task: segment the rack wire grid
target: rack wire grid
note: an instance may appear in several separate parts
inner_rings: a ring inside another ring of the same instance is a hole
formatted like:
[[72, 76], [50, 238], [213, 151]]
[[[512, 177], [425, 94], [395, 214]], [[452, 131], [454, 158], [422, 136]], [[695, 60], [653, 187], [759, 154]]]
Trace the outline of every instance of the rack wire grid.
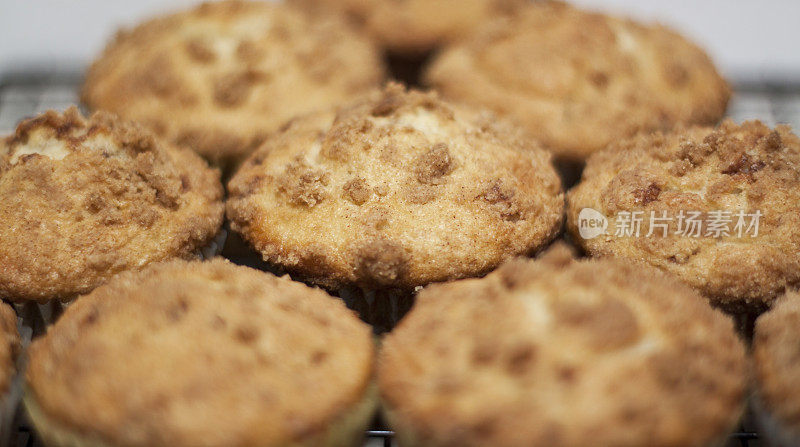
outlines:
[[[0, 135], [11, 133], [21, 119], [33, 116], [48, 109], [62, 110], [68, 107], [79, 103], [78, 88], [82, 77], [76, 73], [16, 73], [0, 78]], [[788, 124], [800, 130], [800, 83], [792, 84], [781, 82], [748, 82], [735, 83], [735, 92], [728, 110], [728, 115], [738, 122], [749, 119], [758, 119], [771, 126], [778, 124]], [[728, 447], [758, 447], [763, 445], [748, 416], [737, 432], [731, 435]], [[394, 433], [378, 421], [367, 433], [365, 447], [391, 447], [396, 445], [393, 439]], [[19, 414], [14, 446], [37, 447], [43, 446], [23, 416]]]

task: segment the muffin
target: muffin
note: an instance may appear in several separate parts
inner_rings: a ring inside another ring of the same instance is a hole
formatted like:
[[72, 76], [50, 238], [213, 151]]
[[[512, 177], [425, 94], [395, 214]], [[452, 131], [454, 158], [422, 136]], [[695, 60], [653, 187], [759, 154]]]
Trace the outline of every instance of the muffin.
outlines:
[[0, 142], [0, 298], [19, 303], [31, 302], [66, 301], [90, 291], [119, 272], [138, 269], [149, 263], [175, 257], [189, 258], [201, 256], [200, 250], [214, 239], [221, 227], [224, 210], [219, 172], [209, 168], [205, 161], [191, 151], [174, 147], [158, 139], [142, 128], [102, 112], [85, 119], [74, 107], [62, 113], [51, 111], [20, 123], [15, 133]]
[[190, 147], [213, 162], [227, 166], [242, 158], [260, 144], [267, 135], [296, 115], [330, 107], [356, 93], [379, 85], [383, 75], [382, 62], [374, 46], [337, 16], [313, 17], [298, 10], [276, 2], [226, 1], [201, 5], [191, 10], [148, 21], [129, 31], [121, 31], [87, 72], [82, 94], [83, 101], [91, 108], [108, 110], [146, 125], [173, 142]]
[[756, 400], [761, 428], [775, 447], [790, 447], [800, 445], [800, 294], [796, 291], [790, 291], [774, 304], [772, 310], [757, 319], [753, 344], [753, 353], [756, 384]]
[[517, 129], [482, 111], [458, 106], [439, 99], [436, 94], [405, 90], [401, 85], [392, 84], [335, 111], [299, 117], [262, 145], [230, 180], [227, 210], [232, 229], [240, 233], [268, 262], [284, 268], [296, 278], [332, 290], [354, 287], [364, 290], [397, 289], [410, 290], [429, 283], [485, 274], [510, 257], [534, 252], [555, 237], [560, 228], [564, 202], [559, 180], [550, 162], [550, 156]]
[[126, 272], [74, 303], [44, 337], [33, 342], [27, 371], [25, 404], [38, 432], [50, 446], [350, 446], [358, 443], [377, 403], [372, 379], [374, 348], [370, 330], [338, 301], [319, 290], [218, 259], [202, 263], [176, 260], [148, 267], [140, 272]]
[[653, 268], [610, 260], [573, 260], [562, 246], [538, 260], [513, 260], [486, 277], [430, 286], [422, 291], [414, 308], [383, 343], [378, 363], [378, 384], [388, 418], [402, 446], [536, 446], [563, 447], [592, 445], [626, 447], [715, 446], [724, 441], [737, 422], [744, 406], [746, 365], [743, 345], [734, 333], [732, 322], [706, 304], [696, 292]]
[[21, 349], [21, 340], [18, 330], [16, 314], [10, 306], [0, 301], [0, 444], [7, 446], [13, 431], [13, 423], [20, 392], [16, 377], [17, 369], [17, 359]]
[[391, 52], [403, 54], [422, 54], [433, 50], [444, 43], [458, 40], [467, 36], [480, 24], [486, 21], [510, 15], [530, 0], [409, 0], [400, 2], [389, 0], [292, 0], [291, 2], [312, 10], [332, 9], [344, 13], [363, 28], [384, 48]]
[[426, 82], [450, 98], [484, 106], [520, 122], [562, 161], [579, 163], [590, 154], [621, 138], [631, 136], [638, 132], [672, 128], [677, 124], [713, 124], [723, 116], [731, 92], [705, 53], [676, 33], [660, 25], [644, 25], [632, 21], [581, 10], [560, 2], [535, 2], [505, 20], [489, 23], [477, 30], [472, 38], [445, 48], [426, 72]]
[[[568, 194], [568, 228], [574, 240], [593, 256], [609, 256], [650, 264], [672, 273], [699, 290], [715, 304], [736, 313], [754, 313], [762, 310], [787, 287], [800, 283], [800, 215], [796, 212], [800, 197], [800, 140], [785, 125], [772, 129], [758, 122], [746, 122], [740, 125], [727, 121], [717, 128], [695, 127], [637, 137], [617, 143], [589, 158], [581, 183]], [[605, 233], [586, 232], [590, 214], [608, 222]]]

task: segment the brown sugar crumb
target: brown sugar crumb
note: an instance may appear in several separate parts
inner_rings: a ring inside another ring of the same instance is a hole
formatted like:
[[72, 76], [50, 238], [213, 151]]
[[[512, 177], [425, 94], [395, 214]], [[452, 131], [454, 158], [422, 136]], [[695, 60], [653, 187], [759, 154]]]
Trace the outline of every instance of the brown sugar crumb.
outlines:
[[214, 98], [216, 103], [223, 107], [234, 107], [243, 103], [249, 95], [255, 82], [263, 81], [265, 77], [263, 73], [252, 71], [245, 71], [247, 72], [230, 74], [224, 76], [217, 81], [214, 86]]
[[639, 338], [640, 332], [636, 317], [628, 306], [618, 300], [607, 299], [598, 305], [587, 305], [583, 303], [566, 301], [557, 301], [554, 305], [554, 310], [559, 321], [564, 324], [573, 326], [577, 328], [585, 328], [588, 342], [597, 349], [617, 349], [632, 344]]
[[445, 183], [445, 177], [454, 170], [453, 161], [446, 144], [442, 143], [437, 143], [428, 151], [416, 159], [414, 165], [414, 169], [416, 178], [420, 183], [434, 185]]
[[508, 359], [507, 368], [509, 373], [513, 375], [523, 375], [527, 373], [536, 362], [536, 346], [532, 344], [523, 344], [512, 349]]
[[651, 183], [648, 187], [640, 189], [634, 190], [634, 202], [643, 205], [647, 205], [652, 202], [657, 201], [661, 192], [661, 187], [654, 183]]
[[258, 61], [264, 54], [264, 48], [259, 46], [254, 42], [250, 40], [242, 40], [238, 45], [236, 49], [236, 56], [241, 60], [245, 62]]
[[[680, 149], [678, 157], [689, 162], [694, 166], [700, 165], [705, 161], [706, 157], [714, 151], [713, 138], [707, 138], [702, 143], [698, 143], [691, 141], [682, 141], [680, 144]], [[713, 137], [713, 135], [709, 135], [709, 137]]]
[[498, 352], [494, 343], [492, 343], [477, 341], [473, 347], [471, 354], [471, 360], [474, 365], [479, 367], [487, 365], [491, 363], [496, 359]]
[[485, 201], [506, 220], [511, 221], [515, 221], [521, 219], [521, 212], [518, 206], [514, 200], [515, 191], [509, 188], [505, 187], [503, 181], [499, 179], [493, 182], [479, 197]]
[[692, 163], [690, 161], [681, 159], [682, 160], [677, 160], [670, 166], [669, 171], [671, 174], [677, 177], [681, 177], [687, 174], [692, 167]]
[[255, 342], [258, 338], [260, 334], [259, 328], [254, 325], [244, 325], [236, 328], [234, 332], [234, 336], [236, 340], [244, 344], [251, 344]]
[[369, 200], [372, 194], [371, 190], [366, 182], [363, 178], [355, 178], [346, 183], [343, 188], [345, 197], [353, 203], [360, 206]]
[[387, 209], [383, 207], [367, 207], [361, 221], [362, 223], [367, 229], [379, 231], [383, 230], [389, 223], [391, 212]]
[[313, 207], [328, 197], [327, 184], [328, 186], [328, 174], [324, 171], [314, 169], [299, 161], [288, 164], [282, 175], [277, 178], [278, 187], [278, 191], [286, 196], [292, 204]]
[[372, 109], [371, 114], [376, 117], [384, 117], [392, 114], [404, 104], [404, 100], [402, 95], [403, 91], [401, 86], [394, 86], [394, 87], [386, 90], [382, 98]]
[[180, 87], [179, 79], [175, 73], [170, 59], [164, 56], [155, 58], [150, 64], [144, 66], [138, 78], [137, 82], [157, 96], [162, 97], [170, 96], [176, 93]]
[[755, 181], [754, 180], [753, 174], [766, 166], [766, 162], [759, 160], [755, 160], [745, 152], [742, 152], [737, 158], [724, 169], [721, 172], [728, 175], [743, 175], [751, 182]]
[[[6, 139], [6, 145], [10, 147], [27, 144], [33, 131], [45, 128], [49, 128], [53, 130], [57, 139], [68, 139], [74, 143], [79, 143], [85, 140], [86, 135], [73, 135], [77, 132], [86, 127], [88, 123], [84, 119], [76, 108], [69, 108], [62, 114], [52, 111], [48, 111], [38, 116], [22, 121], [17, 127], [13, 135]], [[99, 114], [94, 118], [99, 119]]]
[[664, 76], [669, 85], [676, 87], [681, 87], [687, 84], [690, 79], [690, 75], [688, 70], [683, 65], [677, 64], [670, 64], [665, 67]]
[[407, 199], [410, 203], [417, 204], [425, 204], [434, 200], [437, 196], [436, 186], [415, 184], [407, 186]]
[[404, 274], [407, 267], [408, 257], [403, 248], [389, 241], [382, 239], [376, 239], [366, 243], [359, 248], [356, 255], [358, 260], [357, 269], [360, 276], [379, 285], [396, 283]]
[[758, 141], [757, 146], [762, 150], [766, 152], [775, 152], [783, 147], [783, 141], [779, 133], [773, 130], [763, 137]]
[[186, 51], [192, 59], [198, 62], [206, 64], [212, 62], [216, 59], [216, 55], [211, 47], [207, 42], [200, 38], [194, 38], [186, 41]]
[[596, 87], [601, 89], [606, 87], [609, 82], [609, 77], [607, 73], [600, 71], [594, 71], [589, 75], [589, 79], [592, 84]]

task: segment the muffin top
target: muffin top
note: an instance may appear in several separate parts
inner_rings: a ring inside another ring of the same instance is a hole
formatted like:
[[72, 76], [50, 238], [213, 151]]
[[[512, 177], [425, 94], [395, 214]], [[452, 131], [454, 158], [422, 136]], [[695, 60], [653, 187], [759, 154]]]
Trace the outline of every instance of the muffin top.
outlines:
[[12, 381], [16, 372], [16, 361], [21, 349], [21, 344], [17, 324], [17, 318], [13, 309], [7, 304], [0, 302], [0, 395], [4, 395], [8, 391]]
[[466, 37], [480, 24], [486, 21], [510, 15], [531, 0], [406, 0], [401, 2], [389, 0], [292, 0], [291, 2], [312, 10], [334, 9], [343, 12], [364, 29], [384, 47], [394, 52], [410, 54], [420, 54], [434, 49], [441, 44]]
[[235, 160], [256, 148], [266, 135], [297, 114], [330, 107], [358, 92], [379, 85], [383, 70], [377, 51], [367, 39], [356, 33], [338, 16], [312, 17], [298, 10], [276, 2], [225, 1], [205, 4], [191, 10], [148, 21], [129, 31], [121, 31], [88, 71], [82, 94], [83, 101], [92, 108], [109, 110], [147, 125], [172, 141], [190, 147], [206, 157], [217, 162]]
[[235, 230], [240, 232], [267, 260], [308, 281], [333, 289], [345, 286], [410, 288], [432, 282], [482, 274], [513, 255], [532, 252], [554, 237], [562, 222], [563, 198], [558, 177], [550, 163], [550, 156], [517, 130], [489, 114], [441, 101], [434, 93], [406, 92], [401, 85], [389, 84], [382, 92], [375, 92], [339, 110], [295, 119], [253, 154], [229, 183], [228, 215]]
[[317, 289], [218, 259], [206, 263], [177, 261], [150, 266], [140, 273], [126, 272], [72, 304], [45, 336], [32, 343], [26, 380], [35, 406], [47, 419], [48, 425], [111, 445], [138, 446], [255, 446], [299, 445], [322, 431], [363, 399], [372, 375], [374, 349], [370, 329], [337, 300]]
[[[581, 183], [569, 192], [568, 229], [590, 255], [612, 256], [648, 263], [675, 274], [718, 304], [731, 309], [762, 308], [788, 286], [800, 282], [800, 217], [796, 208], [800, 198], [800, 139], [784, 126], [772, 129], [758, 122], [746, 122], [740, 125], [727, 121], [717, 128], [696, 127], [634, 138], [613, 145], [589, 158]], [[580, 235], [580, 213], [588, 207], [610, 220], [606, 235], [588, 239]], [[619, 230], [631, 230], [635, 211], [641, 221], [639, 236], [630, 231], [621, 235]]]
[[427, 82], [451, 98], [482, 105], [515, 119], [526, 127], [549, 149], [564, 159], [582, 160], [591, 153], [620, 138], [644, 131], [669, 128], [679, 123], [713, 124], [724, 114], [730, 94], [729, 88], [704, 52], [669, 29], [656, 25], [643, 25], [627, 20], [583, 11], [559, 2], [535, 2], [507, 19], [490, 23], [478, 30], [472, 38], [445, 50], [433, 63], [426, 74]]
[[431, 286], [420, 293], [415, 306], [383, 343], [378, 365], [378, 383], [392, 422], [401, 439], [414, 439], [418, 446], [499, 446], [544, 445], [559, 447], [592, 445], [637, 446], [707, 446], [727, 435], [740, 416], [745, 392], [745, 353], [729, 319], [709, 307], [695, 291], [654, 269], [611, 260], [575, 260], [560, 246], [539, 260], [514, 260], [486, 277]]
[[120, 271], [139, 268], [150, 262], [178, 256], [191, 256], [216, 234], [221, 225], [224, 211], [219, 173], [190, 151], [168, 145], [136, 125], [121, 121], [102, 111], [85, 120], [74, 107], [62, 113], [50, 111], [21, 123], [14, 134], [0, 141], [0, 297], [11, 301], [67, 299], [89, 291]]
[[800, 436], [800, 292], [791, 291], [778, 300], [770, 311], [760, 317], [756, 322], [753, 344], [753, 353], [757, 384], [761, 401], [766, 408], [784, 427]]

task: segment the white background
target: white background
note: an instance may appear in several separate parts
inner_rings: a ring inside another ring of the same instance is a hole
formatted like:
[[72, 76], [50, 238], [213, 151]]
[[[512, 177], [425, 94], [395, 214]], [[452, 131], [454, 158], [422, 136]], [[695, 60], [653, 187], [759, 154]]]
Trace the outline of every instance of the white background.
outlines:
[[[573, 0], [577, 4], [668, 24], [684, 32], [707, 49], [726, 75], [734, 79], [779, 79], [800, 80], [800, 51], [796, 48], [800, 40], [800, 0], [697, 0]], [[130, 26], [140, 19], [162, 11], [178, 9], [196, 1], [189, 0], [0, 0], [0, 74], [10, 71], [22, 71], [32, 67], [53, 69], [81, 70], [84, 64], [102, 49], [104, 43], [120, 25]]]

